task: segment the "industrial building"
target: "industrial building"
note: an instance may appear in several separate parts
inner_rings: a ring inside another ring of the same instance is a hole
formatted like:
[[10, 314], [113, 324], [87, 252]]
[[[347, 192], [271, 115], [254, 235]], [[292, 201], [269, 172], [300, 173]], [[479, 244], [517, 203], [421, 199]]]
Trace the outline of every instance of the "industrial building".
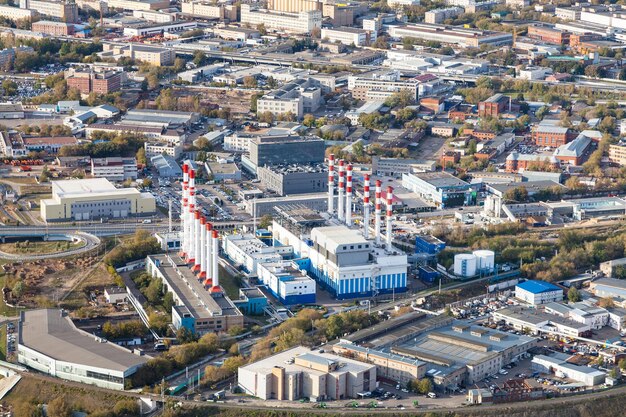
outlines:
[[576, 321], [570, 318], [548, 313], [542, 309], [519, 306], [514, 306], [495, 311], [491, 314], [496, 322], [501, 321], [511, 326], [520, 331], [527, 331], [535, 335], [544, 333], [549, 334], [556, 333], [572, 337], [581, 337], [590, 336], [592, 329], [590, 325], [585, 323]]
[[[173, 294], [175, 304], [172, 308], [172, 323], [176, 329], [184, 327], [197, 334], [213, 332], [217, 333], [226, 332], [231, 328], [237, 326], [243, 327], [243, 316], [231, 300], [222, 292], [212, 292], [205, 284], [203, 279], [194, 274], [192, 269], [185, 260], [176, 254], [169, 254], [165, 255], [151, 255], [146, 258], [146, 270], [154, 277], [161, 279], [165, 289]], [[219, 282], [217, 278], [212, 282]]]
[[21, 312], [19, 317], [17, 353], [19, 363], [43, 373], [63, 379], [97, 386], [105, 389], [123, 390], [127, 387], [130, 377], [151, 357], [138, 355], [113, 343], [109, 343], [77, 328], [63, 310], [55, 309], [40, 309]]
[[149, 193], [143, 193], [134, 188], [116, 188], [111, 182], [104, 178], [96, 178], [94, 179], [81, 179], [52, 181], [52, 199], [41, 199], [41, 217], [45, 221], [89, 220], [105, 218], [124, 218], [132, 216], [150, 215], [156, 213], [156, 205], [154, 197]]
[[276, 116], [283, 115], [288, 113], [292, 114], [298, 119], [302, 118], [305, 113], [311, 113], [316, 111], [322, 103], [322, 90], [319, 81], [313, 78], [298, 78], [286, 84], [281, 87], [266, 94], [257, 100], [257, 113], [260, 114], [268, 112]]
[[472, 277], [481, 274], [492, 274], [495, 270], [495, 252], [488, 250], [477, 250], [469, 254], [456, 254], [454, 257], [454, 274], [459, 277], [466, 278]]
[[348, 76], [348, 87], [354, 99], [369, 101], [384, 101], [392, 95], [401, 91], [408, 91], [416, 101], [418, 97], [418, 91], [419, 81], [412, 79], [402, 79], [400, 71], [392, 70], [383, 70]]
[[180, 167], [173, 157], [169, 155], [165, 154], [159, 154], [151, 157], [150, 160], [151, 165], [157, 169], [159, 177], [167, 178], [178, 177], [182, 176], [182, 171]]
[[324, 140], [316, 136], [279, 135], [281, 136], [258, 136], [250, 139], [249, 146], [249, 155], [242, 156], [242, 166], [252, 173], [256, 173], [258, 167], [267, 166], [291, 164], [295, 165], [314, 164], [320, 163], [324, 161], [325, 144]]
[[54, 36], [72, 36], [75, 32], [75, 28], [73, 24], [63, 22], [47, 21], [46, 19], [31, 23], [32, 31], [46, 34]]
[[323, 212], [327, 210], [328, 204], [327, 193], [315, 193], [311, 194], [300, 194], [281, 197], [267, 197], [256, 199], [251, 199], [244, 201], [246, 213], [260, 217], [267, 214], [276, 214], [278, 210], [285, 209], [296, 206], [303, 207], [316, 212]]
[[425, 172], [430, 172], [436, 170], [436, 161], [432, 160], [400, 159], [402, 158], [388, 158], [373, 156], [372, 159], [372, 174], [379, 176], [386, 176], [398, 178], [401, 178], [402, 174]]
[[479, 117], [492, 117], [497, 118], [509, 108], [511, 98], [503, 94], [498, 93], [490, 97], [486, 100], [478, 103], [478, 113]]
[[262, 262], [257, 265], [257, 273], [259, 282], [263, 284], [267, 289], [285, 305], [308, 304], [314, 304], [316, 300], [316, 284], [314, 279], [310, 278], [305, 270], [300, 268], [296, 261], [281, 260], [277, 262]]
[[257, 276], [257, 267], [260, 263], [275, 262], [279, 262], [283, 259], [275, 247], [269, 246], [264, 243], [252, 234], [234, 234], [223, 237], [223, 247], [224, 253], [232, 262], [241, 267], [244, 272], [250, 276]]
[[536, 305], [559, 301], [563, 300], [563, 289], [555, 285], [545, 281], [533, 280], [529, 280], [516, 285], [515, 290], [515, 297], [523, 301], [532, 305]]
[[591, 292], [597, 297], [606, 297], [614, 299], [626, 299], [626, 281], [620, 279], [610, 278], [601, 278], [591, 282], [589, 288], [590, 292]]
[[390, 26], [389, 33], [391, 37], [399, 39], [406, 37], [421, 39], [429, 41], [438, 41], [445, 44], [455, 44], [464, 47], [479, 47], [482, 45], [508, 45], [512, 44], [512, 34], [508, 33], [465, 28], [454, 26], [447, 26], [435, 24], [421, 23], [414, 23], [409, 25]]
[[299, 194], [307, 194], [326, 191], [327, 187], [327, 173], [325, 165], [321, 164], [299, 165], [265, 166], [257, 168], [257, 177], [267, 189], [275, 192], [281, 196]]
[[476, 193], [470, 184], [446, 172], [428, 172], [430, 173], [402, 174], [402, 186], [407, 189], [417, 194], [427, 201], [432, 202], [439, 208], [446, 208], [473, 204], [476, 197]]
[[[345, 45], [361, 46], [368, 45], [371, 41], [371, 32], [362, 29], [349, 27], [336, 27], [334, 28], [323, 28], [321, 31], [321, 39], [328, 39], [329, 42], [334, 43], [338, 42]], [[375, 34], [374, 39], [375, 41]]]
[[445, 249], [446, 244], [442, 241], [433, 236], [429, 235], [417, 235], [415, 239], [415, 253], [421, 253], [429, 255], [435, 255]]
[[120, 90], [122, 85], [123, 76], [123, 72], [117, 71], [110, 71], [94, 67], [81, 70], [74, 70], [66, 72], [66, 80], [68, 88], [75, 88], [79, 90], [82, 95], [87, 95], [93, 92], [100, 94], [109, 94]]
[[536, 355], [532, 360], [531, 366], [534, 371], [549, 374], [555, 373], [557, 377], [566, 378], [583, 384], [588, 387], [596, 386], [604, 383], [606, 376], [605, 372], [593, 367], [576, 365], [577, 364], [566, 362], [570, 355], [556, 353], [551, 356], [541, 355]]
[[104, 178], [110, 181], [117, 181], [136, 180], [138, 176], [137, 161], [135, 157], [109, 157], [105, 158], [91, 158], [91, 175], [96, 178]]
[[321, 351], [312, 351], [305, 347], [300, 346], [279, 353], [239, 368], [237, 378], [239, 385], [245, 393], [264, 400], [272, 399], [294, 401], [306, 397], [312, 401], [339, 400], [351, 398], [357, 398], [359, 393], [372, 392], [376, 387], [376, 366]]

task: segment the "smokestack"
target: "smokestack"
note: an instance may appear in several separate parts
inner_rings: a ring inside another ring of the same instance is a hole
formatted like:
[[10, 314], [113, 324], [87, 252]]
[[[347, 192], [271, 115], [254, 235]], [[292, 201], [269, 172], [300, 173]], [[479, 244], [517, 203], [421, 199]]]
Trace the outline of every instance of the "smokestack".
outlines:
[[363, 196], [364, 218], [363, 222], [364, 224], [364, 235], [365, 239], [369, 239], [369, 212], [370, 208], [369, 206], [370, 200], [369, 202], [370, 196], [370, 178], [369, 174], [365, 174], [364, 179], [364, 192]]
[[328, 212], [332, 217], [334, 210], [334, 154], [330, 154], [328, 161], [328, 170], [329, 168], [328, 177]]
[[195, 209], [195, 170], [190, 168], [189, 175], [189, 208], [187, 220], [188, 238], [187, 262], [192, 264], [196, 261], [194, 257], [195, 253], [196, 240], [194, 223]]
[[198, 273], [201, 269], [201, 238], [202, 232], [201, 227], [201, 217], [199, 208], [196, 208], [195, 213], [193, 226], [194, 228], [194, 261], [193, 271]]
[[206, 223], [206, 219], [203, 215], [200, 219], [200, 269], [199, 278], [202, 279], [206, 278], [207, 262], [206, 252], [207, 236]]
[[352, 226], [352, 172], [353, 168], [351, 163], [347, 167], [347, 179], [346, 202], [346, 215], [345, 217], [346, 223], [349, 227]]
[[345, 213], [344, 210], [344, 160], [339, 160], [339, 172], [338, 195], [338, 201], [337, 216], [340, 221], [343, 221]]
[[219, 238], [218, 231], [213, 229], [212, 234], [212, 254], [213, 252], [212, 261], [212, 273], [213, 285], [211, 288], [211, 293], [218, 293], [222, 291], [219, 285], [218, 264], [218, 258]]
[[187, 231], [187, 223], [188, 197], [188, 187], [189, 175], [188, 171], [189, 167], [187, 163], [185, 162], [182, 167], [183, 171], [182, 198], [182, 204], [180, 216], [181, 218], [181, 228], [180, 232], [181, 240], [181, 257], [185, 257], [187, 253], [187, 247], [188, 241], [186, 233]]
[[376, 244], [380, 244], [381, 222], [381, 202], [382, 182], [378, 179], [375, 184], [375, 240]]
[[213, 226], [211, 223], [207, 223], [205, 232], [206, 234], [206, 244], [203, 249], [205, 254], [206, 262], [206, 278], [204, 284], [205, 288], [210, 288], [212, 285], [212, 267], [213, 263], [212, 248], [212, 238]]
[[389, 185], [387, 189], [386, 220], [386, 239], [387, 249], [390, 250], [392, 249], [392, 217], [393, 213], [392, 210], [393, 192], [393, 188]]

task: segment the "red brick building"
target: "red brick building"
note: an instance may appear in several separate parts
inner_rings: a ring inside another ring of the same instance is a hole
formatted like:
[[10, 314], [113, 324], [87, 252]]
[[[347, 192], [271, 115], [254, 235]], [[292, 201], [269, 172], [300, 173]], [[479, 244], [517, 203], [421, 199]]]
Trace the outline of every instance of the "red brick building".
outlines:
[[38, 32], [55, 36], [70, 36], [75, 33], [75, 29], [73, 24], [66, 23], [62, 22], [46, 21], [45, 20], [32, 23], [32, 32]]
[[506, 96], [502, 94], [495, 94], [489, 98], [485, 101], [478, 103], [478, 113], [479, 117], [492, 117], [497, 118], [501, 113], [505, 112], [508, 108], [510, 100], [510, 97]]
[[118, 91], [121, 89], [122, 81], [122, 73], [114, 71], [103, 71], [99, 72], [90, 70], [85, 71], [75, 71], [66, 78], [68, 88], [76, 88], [83, 94], [88, 94], [92, 92], [99, 94], [106, 94]]
[[538, 146], [555, 148], [565, 144], [571, 140], [576, 136], [568, 128], [556, 126], [541, 126], [541, 125], [534, 128], [532, 132], [532, 141]]
[[554, 28], [555, 27], [544, 25], [529, 25], [528, 28], [528, 32], [527, 36], [532, 39], [536, 39], [545, 42], [560, 45], [566, 45], [570, 43], [570, 33], [566, 31], [562, 31]]
[[497, 136], [496, 132], [494, 132], [487, 130], [476, 129], [468, 128], [464, 128], [463, 131], [464, 134], [470, 136], [475, 139], [477, 139], [480, 141], [484, 141], [493, 140]]
[[427, 97], [420, 100], [420, 105], [432, 111], [437, 114], [444, 110], [444, 99], [440, 97]]
[[457, 152], [452, 151], [448, 151], [443, 154], [442, 155], [440, 159], [440, 164], [444, 167], [454, 165], [460, 161], [460, 154]]
[[543, 155], [521, 154], [517, 152], [511, 152], [507, 157], [505, 166], [506, 172], [515, 173], [521, 170], [526, 170], [533, 165], [539, 165], [548, 164], [554, 167], [559, 167], [559, 161], [552, 156]]

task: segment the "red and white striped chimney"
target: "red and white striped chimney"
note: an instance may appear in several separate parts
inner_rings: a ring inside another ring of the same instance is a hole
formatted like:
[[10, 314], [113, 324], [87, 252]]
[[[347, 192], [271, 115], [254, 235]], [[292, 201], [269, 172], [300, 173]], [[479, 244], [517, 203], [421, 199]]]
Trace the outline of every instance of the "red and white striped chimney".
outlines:
[[364, 229], [363, 234], [364, 232], [364, 238], [367, 239], [369, 238], [369, 229], [370, 193], [370, 178], [369, 174], [365, 174], [364, 179], [363, 205], [364, 209], [364, 217], [363, 221]]
[[195, 210], [195, 170], [190, 168], [189, 177], [189, 207], [187, 221], [188, 236], [188, 240], [187, 263], [195, 263], [195, 252], [196, 240], [194, 224]]
[[181, 220], [180, 238], [181, 240], [181, 249], [180, 253], [182, 258], [186, 257], [188, 240], [187, 234], [187, 223], [188, 201], [188, 193], [189, 171], [189, 165], [185, 162], [182, 167], [183, 171], [182, 194], [182, 204], [180, 216]]
[[218, 262], [219, 239], [219, 235], [217, 230], [212, 230], [212, 254], [213, 252], [212, 261], [212, 273], [213, 285], [211, 288], [211, 293], [217, 293], [221, 292], [221, 288], [219, 283]]
[[347, 167], [347, 177], [346, 200], [346, 212], [345, 219], [346, 223], [349, 227], [352, 226], [352, 175], [353, 167], [351, 163]]
[[392, 226], [393, 206], [392, 208], [393, 202], [393, 188], [390, 186], [388, 186], [387, 191], [386, 215], [386, 241], [387, 249], [390, 250], [392, 249]]
[[334, 211], [334, 161], [335, 157], [334, 154], [330, 154], [328, 160], [328, 170], [329, 168], [328, 177], [328, 201], [327, 205], [328, 209], [328, 213], [332, 216]]
[[380, 180], [376, 180], [375, 187], [375, 240], [376, 244], [380, 244], [381, 222], [381, 203], [382, 183]]
[[206, 279], [207, 262], [206, 253], [207, 232], [206, 227], [206, 219], [203, 215], [200, 219], [200, 246], [201, 250], [200, 255], [200, 268], [199, 279]]
[[339, 172], [338, 195], [338, 201], [337, 216], [340, 221], [343, 221], [345, 213], [344, 210], [344, 173], [345, 175], [344, 168], [344, 160], [339, 160]]
[[212, 267], [213, 263], [212, 248], [212, 237], [213, 227], [212, 223], [207, 222], [205, 230], [206, 236], [206, 244], [203, 249], [205, 253], [207, 267], [206, 270], [206, 276], [204, 286], [209, 290], [212, 286]]
[[200, 226], [201, 220], [201, 215], [199, 207], [196, 207], [194, 214], [194, 221], [193, 225], [194, 231], [194, 259], [193, 272], [199, 272], [201, 268], [201, 230]]

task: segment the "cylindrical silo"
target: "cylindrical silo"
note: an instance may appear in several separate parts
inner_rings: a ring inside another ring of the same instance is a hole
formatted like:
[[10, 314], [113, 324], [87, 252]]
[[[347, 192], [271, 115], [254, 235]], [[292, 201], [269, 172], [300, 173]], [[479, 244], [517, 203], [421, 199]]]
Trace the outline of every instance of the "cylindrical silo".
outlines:
[[469, 277], [473, 276], [477, 274], [477, 257], [473, 254], [457, 254], [454, 258], [454, 274], [458, 276], [465, 277]]
[[477, 262], [477, 266], [478, 270], [485, 272], [490, 272], [494, 270], [495, 264], [495, 255], [494, 251], [488, 250], [477, 250], [472, 253], [476, 256]]

